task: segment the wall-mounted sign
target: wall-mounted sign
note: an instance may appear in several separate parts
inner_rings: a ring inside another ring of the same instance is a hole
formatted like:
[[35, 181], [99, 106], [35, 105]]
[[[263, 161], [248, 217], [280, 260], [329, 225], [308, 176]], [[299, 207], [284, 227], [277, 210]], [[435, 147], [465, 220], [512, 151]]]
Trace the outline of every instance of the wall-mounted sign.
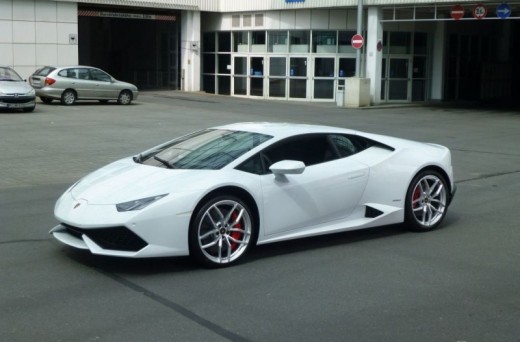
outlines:
[[486, 6], [482, 4], [479, 4], [475, 6], [473, 10], [473, 17], [477, 19], [482, 19], [486, 17], [488, 11]]
[[497, 6], [496, 13], [499, 18], [504, 19], [508, 18], [511, 14], [511, 8], [508, 4], [504, 3], [503, 3]]
[[301, 3], [305, 2], [305, 0], [285, 0], [285, 3]]
[[464, 18], [464, 8], [460, 5], [457, 5], [453, 6], [450, 13], [451, 17], [455, 20], [460, 20], [463, 16]]
[[177, 16], [171, 15], [144, 14], [134, 13], [110, 12], [102, 11], [78, 10], [78, 16], [99, 17], [119, 18], [124, 19], [139, 19], [152, 20], [175, 21]]

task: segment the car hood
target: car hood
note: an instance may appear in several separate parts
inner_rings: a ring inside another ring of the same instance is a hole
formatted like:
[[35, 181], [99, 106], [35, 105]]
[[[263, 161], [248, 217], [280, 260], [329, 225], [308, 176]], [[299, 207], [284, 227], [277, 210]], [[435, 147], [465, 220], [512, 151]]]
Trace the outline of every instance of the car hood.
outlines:
[[83, 199], [94, 205], [115, 204], [148, 197], [176, 192], [194, 191], [198, 187], [203, 187], [204, 179], [208, 179], [207, 175], [211, 172], [216, 172], [211, 170], [183, 170], [167, 169], [135, 163], [131, 158], [126, 158], [110, 164], [86, 176], [71, 188], [71, 194], [75, 200]]
[[31, 91], [32, 87], [28, 84], [26, 82], [20, 81], [0, 81], [0, 92], [2, 92], [8, 94], [14, 94], [12, 93], [21, 94], [25, 94]]

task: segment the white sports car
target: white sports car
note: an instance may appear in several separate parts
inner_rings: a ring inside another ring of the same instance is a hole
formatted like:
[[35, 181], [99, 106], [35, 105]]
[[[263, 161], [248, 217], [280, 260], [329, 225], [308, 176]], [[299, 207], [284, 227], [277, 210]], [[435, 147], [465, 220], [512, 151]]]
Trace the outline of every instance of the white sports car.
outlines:
[[133, 258], [190, 255], [206, 266], [214, 267], [230, 265], [240, 260], [253, 245], [404, 222], [411, 229], [421, 231], [433, 230], [442, 222], [455, 191], [450, 151], [446, 147], [334, 127], [278, 123], [237, 123], [199, 131], [165, 143], [137, 155], [114, 162], [86, 176], [67, 190], [56, 203], [55, 216], [60, 223], [50, 231], [55, 238], [69, 246], [88, 250], [95, 254]]

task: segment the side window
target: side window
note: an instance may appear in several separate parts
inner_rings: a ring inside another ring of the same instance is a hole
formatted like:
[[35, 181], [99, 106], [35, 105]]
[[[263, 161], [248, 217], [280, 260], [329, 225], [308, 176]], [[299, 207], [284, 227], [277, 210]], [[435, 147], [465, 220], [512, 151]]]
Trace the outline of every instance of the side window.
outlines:
[[82, 69], [78, 69], [78, 78], [84, 80], [88, 80], [90, 79], [90, 75], [89, 70], [85, 68], [80, 68]]
[[296, 160], [304, 162], [306, 166], [310, 166], [332, 160], [337, 159], [337, 155], [334, 151], [326, 135], [322, 134], [311, 134], [309, 135], [299, 136], [295, 138], [290, 138], [279, 143], [265, 151], [265, 155], [271, 164], [283, 160]]
[[65, 69], [60, 71], [58, 74], [59, 76], [68, 78], [77, 79], [78, 77], [78, 69], [74, 68], [68, 68], [70, 69]]
[[98, 81], [106, 82], [110, 82], [111, 81], [111, 77], [107, 74], [100, 70], [96, 69], [91, 69], [90, 71], [90, 75], [91, 79]]

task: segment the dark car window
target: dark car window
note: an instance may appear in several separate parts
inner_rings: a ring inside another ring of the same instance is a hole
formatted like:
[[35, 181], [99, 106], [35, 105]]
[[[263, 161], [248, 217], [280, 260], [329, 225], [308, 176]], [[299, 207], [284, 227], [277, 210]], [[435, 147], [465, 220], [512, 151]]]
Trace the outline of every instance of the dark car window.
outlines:
[[110, 76], [102, 71], [97, 69], [91, 69], [90, 72], [90, 76], [92, 80], [100, 81], [105, 82], [111, 82], [111, 76]]
[[34, 73], [34, 75], [39, 76], [48, 76], [51, 72], [55, 70], [57, 68], [51, 67], [46, 66], [39, 69]]
[[67, 68], [69, 69], [64, 69], [59, 72], [58, 74], [59, 76], [68, 78], [77, 79], [78, 77], [78, 69], [76, 68]]
[[89, 80], [90, 78], [90, 74], [88, 69], [84, 68], [79, 68], [78, 71], [78, 78], [84, 80]]
[[269, 166], [281, 160], [293, 160], [302, 161], [306, 166], [310, 166], [339, 158], [338, 154], [335, 150], [330, 141], [327, 134], [310, 134], [289, 138], [277, 143], [263, 151], [252, 157], [237, 167], [237, 169], [247, 172], [259, 174], [266, 174], [270, 173]]

